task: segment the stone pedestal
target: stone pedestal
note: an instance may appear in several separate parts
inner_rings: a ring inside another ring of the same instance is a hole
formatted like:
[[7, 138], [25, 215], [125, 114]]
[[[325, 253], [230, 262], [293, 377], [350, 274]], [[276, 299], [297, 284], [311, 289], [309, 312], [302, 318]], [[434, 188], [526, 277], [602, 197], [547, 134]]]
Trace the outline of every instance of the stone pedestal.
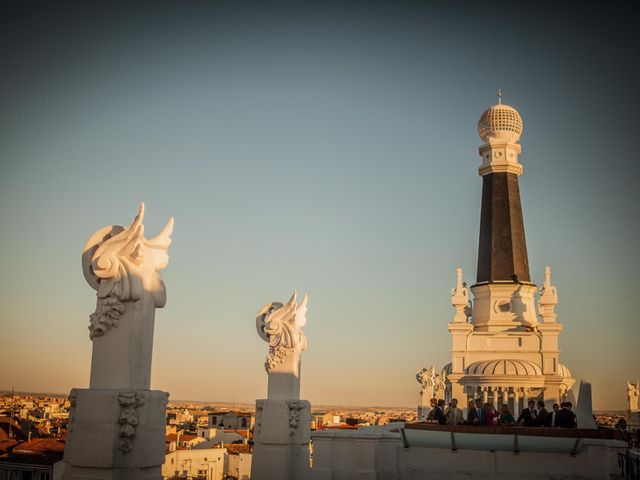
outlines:
[[67, 465], [63, 480], [97, 479], [102, 480], [141, 480], [152, 479], [157, 480], [161, 478], [161, 466], [164, 462], [166, 407], [168, 396], [166, 392], [149, 390], [125, 391], [106, 389], [73, 389], [70, 395], [72, 403], [69, 422], [69, 435], [65, 450], [64, 460]]
[[627, 414], [627, 422], [629, 431], [634, 432], [635, 430], [640, 428], [640, 410], [636, 410], [638, 411], [628, 411]]
[[252, 480], [304, 479], [308, 478], [310, 466], [310, 455], [309, 446], [310, 438], [311, 404], [305, 400], [282, 400], [264, 399], [256, 401], [256, 419], [254, 427], [254, 440], [255, 444], [252, 462]]
[[300, 377], [301, 353], [306, 349], [307, 343], [302, 328], [306, 323], [307, 295], [298, 306], [295, 290], [287, 305], [277, 302], [268, 303], [259, 311], [256, 320], [256, 326], [259, 336], [269, 344], [269, 352], [266, 359], [265, 368], [268, 374], [268, 399], [256, 400], [256, 418], [254, 426], [254, 446], [251, 470], [251, 480], [305, 480], [309, 477], [310, 463], [310, 443], [311, 406], [307, 400], [300, 400]]

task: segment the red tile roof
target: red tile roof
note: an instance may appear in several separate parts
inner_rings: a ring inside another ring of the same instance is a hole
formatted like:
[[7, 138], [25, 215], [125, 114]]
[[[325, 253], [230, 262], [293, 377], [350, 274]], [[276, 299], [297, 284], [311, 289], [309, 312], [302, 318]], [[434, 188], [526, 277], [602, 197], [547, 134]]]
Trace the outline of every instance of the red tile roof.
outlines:
[[26, 442], [24, 442], [13, 448], [13, 451], [17, 453], [50, 452], [57, 453], [64, 453], [65, 442], [54, 438], [36, 438]]
[[11, 450], [11, 448], [20, 443], [19, 441], [11, 439], [12, 440], [0, 440], [0, 455], [7, 452]]
[[224, 448], [226, 448], [228, 453], [236, 455], [242, 453], [251, 453], [251, 449], [250, 445], [244, 444], [226, 444]]
[[166, 442], [171, 442], [178, 441], [178, 436], [180, 442], [187, 442], [197, 438], [197, 435], [185, 434], [181, 434], [179, 435], [171, 433], [171, 434], [166, 435]]
[[236, 433], [240, 435], [244, 438], [252, 438], [252, 433], [250, 430], [246, 429], [224, 429], [225, 434], [226, 433]]

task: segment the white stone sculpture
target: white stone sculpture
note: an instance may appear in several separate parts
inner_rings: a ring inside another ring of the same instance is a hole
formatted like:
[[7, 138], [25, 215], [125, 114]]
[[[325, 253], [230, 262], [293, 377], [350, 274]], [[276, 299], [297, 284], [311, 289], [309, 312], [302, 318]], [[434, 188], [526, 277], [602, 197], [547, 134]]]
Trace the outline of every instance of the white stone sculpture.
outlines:
[[435, 374], [435, 367], [431, 366], [430, 368], [424, 368], [417, 372], [416, 377], [417, 380], [422, 386], [420, 393], [423, 400], [423, 405], [428, 405], [429, 400], [433, 398], [443, 398], [440, 396], [444, 394], [446, 378], [446, 373], [444, 370], [439, 374]]
[[420, 395], [423, 400], [423, 405], [425, 400], [428, 402], [433, 396], [433, 380], [435, 367], [431, 366], [430, 368], [424, 368], [417, 372], [416, 379], [421, 386]]
[[416, 378], [421, 387], [420, 393], [421, 399], [421, 403], [418, 409], [418, 416], [420, 420], [424, 420], [431, 409], [430, 400], [434, 398], [440, 399], [444, 397], [446, 386], [446, 373], [444, 370], [439, 374], [435, 374], [435, 367], [431, 366], [430, 368], [424, 368], [417, 372]]
[[270, 345], [265, 365], [268, 376], [268, 390], [267, 399], [256, 400], [256, 418], [254, 432], [254, 446], [251, 477], [254, 480], [269, 480], [273, 479], [292, 480], [304, 480], [309, 476], [310, 458], [309, 448], [310, 436], [311, 408], [309, 401], [300, 400], [300, 373], [301, 353], [307, 348], [306, 336], [302, 330], [306, 323], [308, 296], [304, 296], [302, 301], [298, 304], [295, 290], [288, 303], [273, 302], [266, 305], [259, 311], [256, 320], [256, 326], [259, 336]]
[[144, 204], [140, 204], [138, 215], [128, 227], [106, 226], [94, 233], [84, 247], [82, 258], [83, 272], [88, 283], [97, 293], [96, 311], [90, 316], [90, 337], [93, 343], [90, 383], [89, 389], [73, 389], [70, 395], [72, 402], [64, 461], [66, 465], [63, 480], [77, 480], [91, 478], [106, 480], [133, 480], [160, 479], [164, 455], [167, 392], [150, 390], [151, 366], [155, 310], [164, 306], [166, 301], [165, 285], [157, 273], [168, 265], [168, 253], [173, 225], [172, 218], [158, 235], [151, 239], [144, 238]]
[[640, 381], [637, 380], [635, 384], [632, 383], [627, 380], [627, 395], [629, 407], [629, 412], [634, 412], [638, 411], [638, 401], [640, 393]]
[[279, 302], [274, 302], [267, 304], [260, 310], [256, 319], [256, 328], [261, 338], [269, 343], [269, 350], [265, 364], [267, 372], [279, 365], [285, 363], [286, 358], [297, 352], [303, 352], [306, 348], [306, 338], [302, 328], [306, 323], [306, 317], [308, 297], [306, 293], [301, 303], [297, 304], [297, 295], [295, 291], [286, 306]]
[[124, 302], [140, 300], [147, 291], [153, 299], [153, 307], [162, 308], [166, 301], [166, 289], [157, 272], [168, 266], [168, 249], [171, 242], [171, 235], [173, 228], [173, 219], [170, 219], [161, 232], [150, 240], [144, 239], [144, 227], [142, 223], [144, 215], [144, 204], [141, 204], [137, 215], [132, 223], [126, 228], [118, 226], [106, 226], [94, 233], [84, 247], [82, 259], [83, 272], [89, 285], [97, 291], [97, 303], [96, 310], [90, 317], [90, 339], [101, 336], [113, 327], [117, 327], [124, 312]]

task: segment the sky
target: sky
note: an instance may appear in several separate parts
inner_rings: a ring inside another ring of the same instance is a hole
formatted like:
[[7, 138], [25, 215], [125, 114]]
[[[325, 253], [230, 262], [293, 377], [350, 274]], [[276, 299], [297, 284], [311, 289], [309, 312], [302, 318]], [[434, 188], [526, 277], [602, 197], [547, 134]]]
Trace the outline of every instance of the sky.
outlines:
[[287, 300], [293, 289], [309, 294], [307, 350], [302, 356], [302, 397], [316, 404], [415, 406], [419, 400], [415, 371], [434, 364], [438, 370], [450, 361], [448, 323], [454, 318], [449, 296], [459, 266], [469, 284], [475, 279], [480, 213], [481, 178], [477, 121], [502, 88], [503, 102], [517, 108], [523, 119], [521, 193], [532, 281], [542, 284], [545, 266], [550, 264], [559, 294], [561, 360], [577, 378], [592, 381], [595, 409], [626, 409], [626, 380], [639, 378], [637, 294], [640, 176], [636, 137], [640, 93], [638, 13], [628, 1], [572, 5], [472, 2], [310, 2], [284, 3], [235, 1], [116, 4], [81, 2], [3, 4], [0, 8], [0, 319], [2, 359], [0, 389], [63, 392], [88, 385], [91, 349], [87, 328], [96, 293], [84, 282], [80, 262], [82, 246], [93, 232], [104, 225], [131, 223], [140, 201], [146, 202], [145, 233], [153, 237], [171, 216], [176, 217], [169, 267], [161, 273], [169, 295], [166, 307], [156, 313], [152, 387], [170, 392], [173, 399], [249, 402], [266, 397], [265, 345], [255, 331], [255, 314], [266, 302]]

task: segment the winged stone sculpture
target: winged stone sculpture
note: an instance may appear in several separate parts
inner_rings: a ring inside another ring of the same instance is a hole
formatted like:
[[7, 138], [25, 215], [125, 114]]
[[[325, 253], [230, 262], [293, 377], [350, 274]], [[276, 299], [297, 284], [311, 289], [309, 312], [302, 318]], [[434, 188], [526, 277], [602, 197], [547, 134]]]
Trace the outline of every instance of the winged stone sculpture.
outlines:
[[89, 285], [97, 291], [97, 303], [95, 312], [90, 315], [89, 332], [92, 340], [103, 335], [111, 329], [118, 326], [125, 309], [125, 302], [134, 302], [140, 300], [146, 291], [150, 294], [155, 308], [162, 308], [166, 302], [166, 288], [158, 273], [168, 265], [168, 249], [170, 245], [174, 222], [172, 217], [159, 234], [151, 239], [144, 238], [144, 203], [141, 202], [137, 216], [128, 227], [114, 226], [106, 226], [94, 233], [83, 248], [82, 262], [83, 272]]
[[427, 393], [429, 399], [434, 395], [429, 396], [429, 393], [432, 392], [434, 384], [434, 377], [435, 369], [433, 365], [429, 368], [424, 368], [417, 372], [416, 378], [421, 387], [420, 395], [423, 396]]
[[308, 298], [306, 293], [298, 306], [297, 301], [297, 294], [295, 290], [288, 303], [284, 304], [277, 302], [268, 303], [259, 311], [256, 320], [256, 326], [259, 336], [269, 344], [269, 350], [265, 364], [267, 372], [284, 362], [287, 357], [296, 350], [304, 351], [307, 345], [305, 335], [302, 329], [306, 324], [306, 318]]

